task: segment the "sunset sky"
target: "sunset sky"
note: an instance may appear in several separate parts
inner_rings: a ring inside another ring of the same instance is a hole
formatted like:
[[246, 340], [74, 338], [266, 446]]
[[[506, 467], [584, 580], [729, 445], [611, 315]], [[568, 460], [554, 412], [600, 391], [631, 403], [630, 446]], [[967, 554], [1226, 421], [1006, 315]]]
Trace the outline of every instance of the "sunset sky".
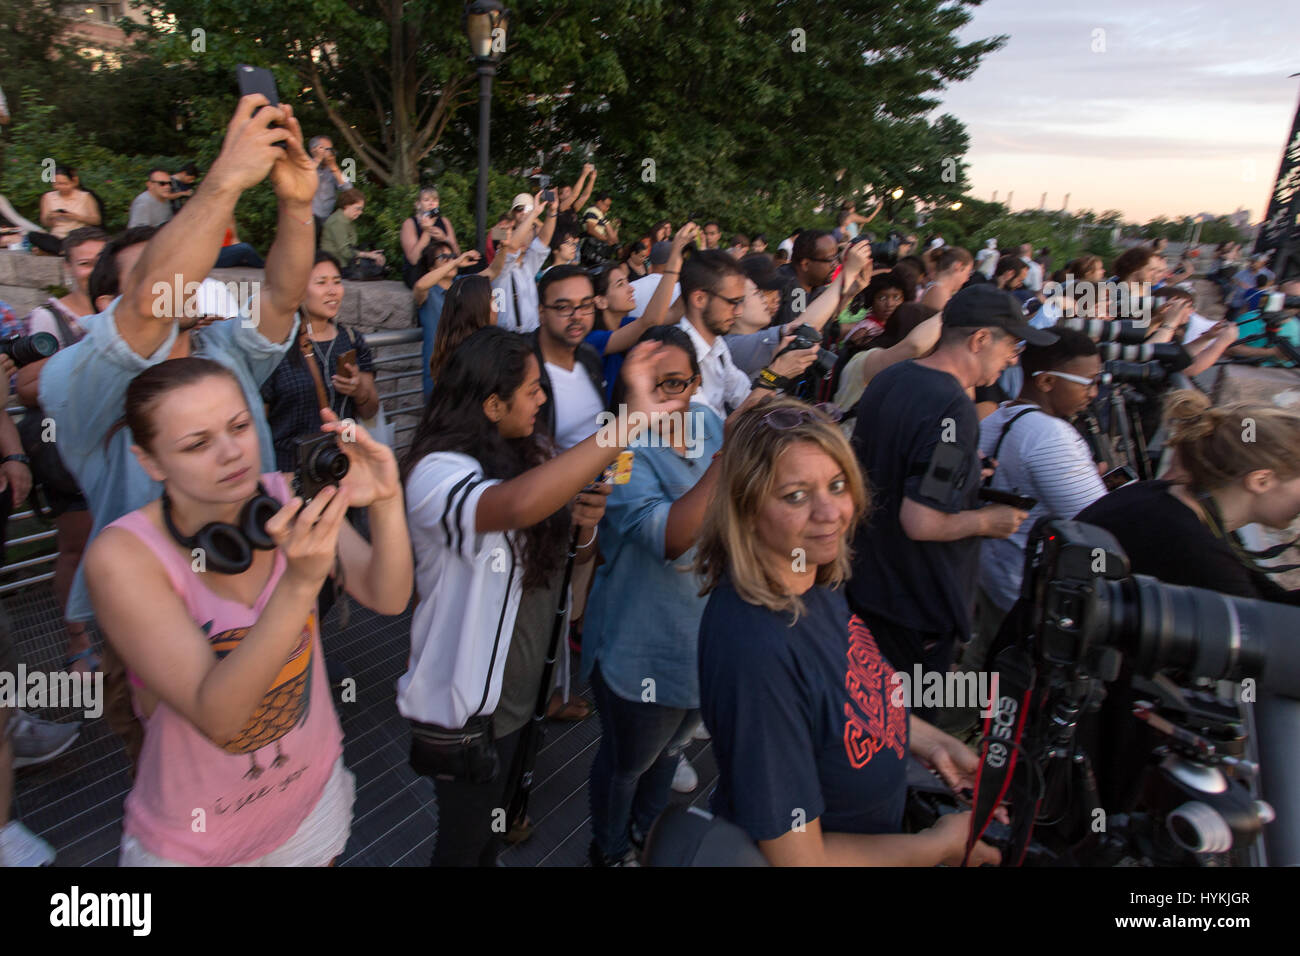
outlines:
[[1275, 0], [1191, 3], [1174, 0], [1095, 0], [1081, 5], [1030, 0], [986, 0], [962, 34], [966, 40], [1008, 34], [1006, 46], [985, 58], [972, 79], [949, 88], [937, 113], [950, 112], [966, 125], [971, 141], [967, 157], [972, 196], [1003, 201], [1014, 190], [1013, 209], [1037, 208], [1044, 191], [1049, 209], [1059, 208], [1068, 192], [1070, 210], [1116, 208], [1135, 221], [1208, 212], [1223, 215], [1244, 206], [1255, 223], [1262, 218], [1300, 94], [1300, 53], [1300, 19]]

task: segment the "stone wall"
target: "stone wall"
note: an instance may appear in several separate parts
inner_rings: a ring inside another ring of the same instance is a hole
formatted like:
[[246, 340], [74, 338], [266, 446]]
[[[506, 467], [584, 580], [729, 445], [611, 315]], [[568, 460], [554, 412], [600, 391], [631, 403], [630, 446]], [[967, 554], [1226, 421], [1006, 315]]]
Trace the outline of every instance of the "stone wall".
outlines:
[[[382, 330], [418, 330], [412, 293], [399, 281], [345, 282], [345, 294], [338, 318], [341, 323], [364, 334]], [[8, 304], [20, 319], [48, 297], [47, 287], [65, 284], [62, 258], [0, 250], [0, 300]], [[380, 395], [387, 396], [421, 387], [418, 353], [421, 345], [418, 339], [413, 343], [376, 349], [376, 360], [415, 353], [415, 356], [377, 370], [377, 378], [396, 374], [400, 377], [379, 382]], [[418, 412], [394, 416], [396, 409], [420, 407], [423, 396], [416, 394], [384, 399], [385, 410], [395, 425], [414, 425]], [[212, 277], [229, 284], [260, 282], [265, 275], [261, 269], [234, 268], [213, 270]], [[409, 440], [409, 427], [397, 435], [399, 441]]]
[[0, 299], [11, 307], [20, 319], [48, 298], [47, 287], [65, 285], [62, 257], [28, 254], [0, 249]]

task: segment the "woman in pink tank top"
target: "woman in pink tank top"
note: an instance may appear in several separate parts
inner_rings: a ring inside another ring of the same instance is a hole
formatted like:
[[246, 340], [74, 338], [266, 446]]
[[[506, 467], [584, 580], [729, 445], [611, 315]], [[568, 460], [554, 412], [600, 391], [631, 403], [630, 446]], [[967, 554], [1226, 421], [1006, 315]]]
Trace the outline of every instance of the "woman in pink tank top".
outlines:
[[[163, 483], [162, 498], [109, 524], [86, 551], [86, 575], [99, 623], [128, 668], [145, 738], [133, 789], [125, 801], [122, 865], [326, 865], [341, 851], [350, 831], [352, 780], [341, 759], [341, 730], [328, 687], [316, 617], [316, 597], [337, 559], [350, 595], [381, 614], [401, 614], [411, 595], [413, 569], [397, 467], [391, 450], [323, 409], [324, 431], [336, 433], [351, 467], [337, 488], [329, 484], [304, 505], [281, 473], [260, 474], [260, 444], [250, 411], [235, 375], [216, 362], [192, 357], [159, 363], [139, 375], [127, 389], [125, 422], [136, 444], [132, 448], [148, 476]], [[372, 545], [343, 520], [348, 506], [369, 506]]]

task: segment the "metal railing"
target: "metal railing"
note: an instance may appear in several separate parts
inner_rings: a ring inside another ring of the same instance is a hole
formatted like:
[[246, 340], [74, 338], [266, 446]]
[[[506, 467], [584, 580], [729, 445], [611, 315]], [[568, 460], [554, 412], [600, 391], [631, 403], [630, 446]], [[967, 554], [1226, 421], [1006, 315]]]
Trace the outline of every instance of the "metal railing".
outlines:
[[[386, 392], [385, 385], [392, 389], [400, 379], [420, 378], [421, 349], [416, 350], [375, 356], [376, 386], [387, 417], [391, 421], [402, 415], [419, 415], [423, 409], [423, 385]], [[51, 564], [57, 557], [54, 541], [57, 531], [49, 529], [6, 539], [6, 547], [11, 553], [13, 549], [48, 541], [49, 548], [5, 565], [0, 572], [7, 578], [15, 572], [27, 571]], [[381, 349], [388, 350], [411, 344], [422, 345], [422, 330], [418, 328], [396, 330], [383, 330], [365, 334], [366, 344], [374, 351]], [[52, 570], [0, 582], [0, 596], [51, 580], [54, 576]], [[394, 451], [400, 451], [410, 444], [410, 435], [419, 421], [394, 422]], [[7, 528], [12, 528], [24, 522], [35, 522], [39, 528], [45, 525], [31, 509], [11, 514]], [[415, 368], [402, 371], [387, 371], [380, 375], [380, 370], [411, 361], [415, 362]], [[22, 406], [11, 406], [6, 410], [14, 418], [30, 411]], [[392, 403], [415, 396], [417, 401], [398, 406]]]

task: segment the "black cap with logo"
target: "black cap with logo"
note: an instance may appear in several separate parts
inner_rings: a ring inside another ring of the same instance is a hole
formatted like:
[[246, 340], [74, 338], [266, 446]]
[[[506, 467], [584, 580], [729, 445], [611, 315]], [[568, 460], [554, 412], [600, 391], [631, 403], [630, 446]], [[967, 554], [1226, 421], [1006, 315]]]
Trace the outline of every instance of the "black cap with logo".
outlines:
[[999, 328], [1032, 345], [1045, 346], [1055, 343], [1058, 337], [1051, 331], [1035, 328], [1027, 323], [1020, 302], [1012, 295], [991, 284], [981, 283], [963, 288], [950, 298], [943, 310], [943, 325], [954, 327], [990, 327]]

